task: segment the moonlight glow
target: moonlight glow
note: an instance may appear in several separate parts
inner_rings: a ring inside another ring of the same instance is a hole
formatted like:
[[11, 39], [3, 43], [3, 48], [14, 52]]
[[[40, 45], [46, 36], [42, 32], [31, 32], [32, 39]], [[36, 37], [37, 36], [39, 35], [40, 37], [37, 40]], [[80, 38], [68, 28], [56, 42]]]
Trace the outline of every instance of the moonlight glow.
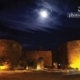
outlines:
[[48, 18], [48, 16], [49, 16], [47, 11], [46, 10], [42, 10], [39, 12], [40, 16], [40, 17], [44, 18]]

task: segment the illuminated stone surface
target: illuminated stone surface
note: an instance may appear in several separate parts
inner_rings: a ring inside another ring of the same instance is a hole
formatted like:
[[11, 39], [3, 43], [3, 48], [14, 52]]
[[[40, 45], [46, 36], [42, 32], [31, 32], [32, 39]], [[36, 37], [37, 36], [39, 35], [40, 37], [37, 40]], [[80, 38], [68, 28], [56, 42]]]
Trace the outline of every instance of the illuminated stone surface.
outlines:
[[[3, 60], [4, 58], [5, 61], [9, 60], [11, 67], [11, 68], [17, 65], [21, 56], [22, 50], [22, 48], [20, 44], [15, 41], [2, 39], [0, 41], [0, 60], [4, 61]], [[3, 59], [2, 60], [2, 58], [3, 58]]]
[[72, 41], [67, 43], [67, 48], [68, 58], [69, 66], [75, 68], [79, 68], [80, 70], [80, 41]]
[[44, 58], [43, 57], [39, 57], [37, 61], [37, 70], [44, 70]]
[[[76, 40], [76, 41], [70, 41], [66, 43], [59, 48], [59, 52], [61, 55], [60, 57], [62, 57], [60, 58], [62, 63], [61, 63], [66, 65], [67, 64], [69, 67], [76, 68], [80, 69], [80, 40]], [[62, 59], [61, 58], [62, 58]]]
[[[25, 54], [26, 57], [26, 61], [33, 61], [34, 62], [34, 65], [33, 66], [35, 66], [35, 69], [37, 67], [40, 68], [40, 65], [42, 65], [42, 68], [44, 68], [45, 65], [46, 67], [52, 67], [52, 52], [51, 51], [23, 51], [24, 54]], [[43, 58], [45, 60], [41, 62], [41, 64], [38, 61], [39, 58]], [[42, 64], [43, 64], [43, 65]]]
[[47, 66], [52, 66], [52, 52], [50, 51], [39, 51], [38, 50], [37, 55], [38, 53], [37, 58], [42, 57], [44, 60], [44, 65]]

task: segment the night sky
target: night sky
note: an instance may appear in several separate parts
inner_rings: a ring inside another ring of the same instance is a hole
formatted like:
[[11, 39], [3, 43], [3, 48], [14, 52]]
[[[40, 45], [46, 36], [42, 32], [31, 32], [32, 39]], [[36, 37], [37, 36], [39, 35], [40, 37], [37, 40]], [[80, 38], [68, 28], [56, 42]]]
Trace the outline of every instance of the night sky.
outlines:
[[[76, 1], [70, 0], [0, 0], [0, 38], [3, 39], [8, 39], [17, 41], [22, 45], [24, 50], [37, 50], [41, 47], [43, 47], [44, 50], [56, 50], [64, 43], [68, 41], [80, 39], [80, 18], [68, 18], [67, 14], [70, 12], [78, 12], [78, 8], [80, 5], [79, 1], [75, 0]], [[46, 11], [47, 13], [47, 17], [42, 17], [40, 14], [41, 11]]]

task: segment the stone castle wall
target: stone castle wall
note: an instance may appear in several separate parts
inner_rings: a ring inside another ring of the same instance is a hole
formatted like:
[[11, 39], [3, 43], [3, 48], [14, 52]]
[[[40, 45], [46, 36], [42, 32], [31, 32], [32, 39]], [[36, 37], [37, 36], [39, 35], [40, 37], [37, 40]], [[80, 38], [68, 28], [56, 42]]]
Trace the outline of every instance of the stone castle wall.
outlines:
[[50, 67], [52, 67], [52, 52], [50, 51], [26, 51], [24, 52], [23, 50], [23, 52], [25, 55], [27, 60], [33, 60], [34, 61], [36, 66], [37, 66], [37, 62], [40, 57], [42, 57], [44, 60], [44, 65]]
[[38, 51], [37, 54], [38, 54], [37, 58], [41, 57], [44, 58], [44, 64], [45, 66], [49, 66], [52, 67], [52, 52], [50, 51]]
[[70, 41], [64, 44], [59, 48], [59, 53], [62, 55], [59, 57], [63, 58], [61, 59], [62, 65], [63, 63], [68, 65], [68, 67], [76, 68], [80, 68], [80, 40], [75, 40], [77, 41]]
[[74, 68], [80, 68], [80, 40], [76, 41], [67, 42], [67, 47], [68, 59], [69, 66], [73, 67]]
[[0, 59], [2, 59], [2, 58], [6, 60], [4, 61], [9, 60], [12, 67], [16, 66], [17, 65], [22, 53], [22, 48], [20, 44], [18, 42], [10, 40], [1, 39], [0, 42]]
[[38, 60], [39, 58], [43, 58], [44, 60], [44, 66], [51, 67], [52, 67], [52, 52], [50, 51], [23, 51], [22, 53], [22, 47], [18, 42], [11, 40], [1, 39], [0, 42], [0, 62], [3, 61], [4, 61], [4, 62], [8, 60], [10, 64], [10, 67], [13, 68], [17, 66], [18, 64], [19, 66], [20, 61], [22, 61], [27, 60], [25, 62], [27, 63], [28, 62], [32, 64], [33, 63], [34, 63], [34, 67], [37, 67]]

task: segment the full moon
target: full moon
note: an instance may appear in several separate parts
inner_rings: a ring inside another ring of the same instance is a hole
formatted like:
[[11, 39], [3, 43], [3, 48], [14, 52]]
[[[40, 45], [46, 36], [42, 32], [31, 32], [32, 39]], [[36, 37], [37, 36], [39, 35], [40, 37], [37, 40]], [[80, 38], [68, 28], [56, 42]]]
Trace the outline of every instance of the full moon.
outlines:
[[40, 16], [40, 17], [45, 18], [49, 17], [48, 16], [48, 12], [46, 10], [42, 10], [39, 12]]

